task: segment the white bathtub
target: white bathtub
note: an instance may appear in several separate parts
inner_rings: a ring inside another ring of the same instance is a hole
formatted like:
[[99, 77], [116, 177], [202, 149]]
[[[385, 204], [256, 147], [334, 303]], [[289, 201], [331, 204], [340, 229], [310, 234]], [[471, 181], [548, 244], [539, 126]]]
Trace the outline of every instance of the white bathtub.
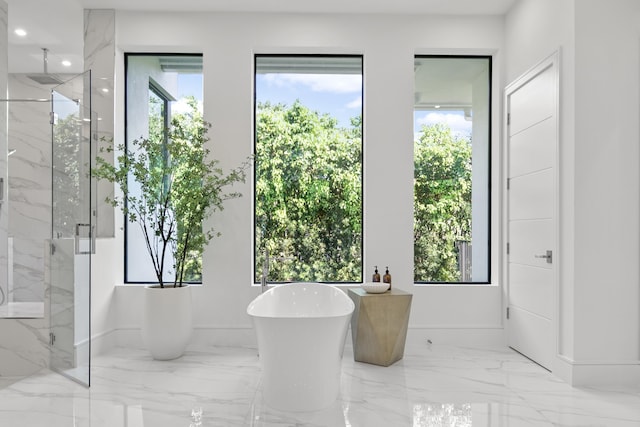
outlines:
[[263, 399], [271, 407], [287, 411], [308, 411], [321, 409], [331, 405], [339, 394], [341, 362], [347, 330], [354, 307], [352, 300], [342, 291], [334, 286], [316, 283], [293, 283], [273, 287], [253, 300], [246, 310], [252, 318], [257, 336], [260, 361], [262, 371]]

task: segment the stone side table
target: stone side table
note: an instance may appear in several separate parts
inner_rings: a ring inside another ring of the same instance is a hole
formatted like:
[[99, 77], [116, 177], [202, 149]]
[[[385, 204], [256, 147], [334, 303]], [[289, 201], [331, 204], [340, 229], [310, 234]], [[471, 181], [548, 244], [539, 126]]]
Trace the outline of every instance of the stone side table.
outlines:
[[348, 294], [355, 304], [355, 308], [351, 321], [351, 326], [354, 356], [355, 361], [385, 366], [390, 365], [403, 358], [412, 298], [412, 294], [395, 289], [379, 294], [369, 294], [362, 288], [349, 288]]

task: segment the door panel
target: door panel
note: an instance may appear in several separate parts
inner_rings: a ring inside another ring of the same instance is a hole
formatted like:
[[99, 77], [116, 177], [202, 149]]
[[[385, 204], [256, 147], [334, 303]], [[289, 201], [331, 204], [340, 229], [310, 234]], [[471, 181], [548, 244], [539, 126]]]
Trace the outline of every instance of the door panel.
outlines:
[[553, 237], [553, 227], [552, 220], [531, 220], [511, 221], [509, 229], [510, 245], [510, 252], [509, 261], [510, 265], [514, 263], [542, 268], [551, 269], [553, 265], [548, 263], [546, 258], [539, 258], [543, 255], [546, 255], [546, 251], [552, 249], [550, 245], [550, 241]]
[[510, 334], [510, 346], [542, 366], [548, 368], [552, 366], [553, 358], [553, 352], [547, 350], [554, 347], [554, 343], [551, 325], [550, 321], [534, 313], [522, 309], [518, 307], [510, 307], [510, 328], [519, 332], [516, 334]]
[[554, 194], [548, 190], [554, 185], [553, 169], [548, 169], [520, 177], [510, 179], [509, 204], [510, 220], [551, 218], [553, 215], [553, 198]]
[[557, 216], [557, 154], [558, 150], [557, 107], [558, 92], [556, 62], [558, 58], [554, 55], [550, 60], [533, 69], [507, 88], [506, 99], [508, 117], [507, 164], [508, 185], [506, 209], [507, 217], [506, 231], [508, 236], [507, 262], [508, 312], [507, 330], [509, 346], [550, 370], [556, 353], [554, 324], [556, 294]]
[[93, 232], [95, 207], [95, 179], [90, 178], [90, 167], [94, 165], [97, 117], [90, 111], [90, 97], [86, 95], [91, 87], [89, 71], [55, 87], [52, 92], [52, 231], [50, 269], [51, 293], [50, 305], [51, 355], [50, 365], [52, 369], [78, 382], [88, 386], [90, 382], [90, 301], [91, 251], [95, 237]]
[[510, 289], [512, 290], [510, 302], [510, 307], [518, 307], [524, 310], [536, 313], [542, 317], [550, 320], [552, 316], [552, 310], [548, 301], [553, 300], [553, 287], [550, 285], [553, 283], [552, 270], [548, 268], [543, 268], [517, 264], [513, 263], [510, 267]]
[[553, 167], [555, 145], [554, 140], [546, 137], [554, 132], [555, 121], [549, 118], [535, 126], [531, 127], [517, 134], [510, 137], [510, 146], [511, 158], [509, 176], [513, 177], [517, 177], [531, 173], [536, 171]]
[[514, 135], [524, 130], [553, 116], [556, 110], [555, 103], [556, 98], [554, 76], [555, 71], [553, 67], [548, 67], [527, 82], [510, 95], [510, 107], [511, 113], [510, 122], [509, 135]]

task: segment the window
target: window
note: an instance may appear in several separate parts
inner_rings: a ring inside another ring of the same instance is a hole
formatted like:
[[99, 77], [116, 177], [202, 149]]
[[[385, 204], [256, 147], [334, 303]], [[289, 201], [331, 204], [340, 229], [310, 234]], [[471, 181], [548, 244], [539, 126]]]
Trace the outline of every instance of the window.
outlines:
[[[126, 82], [126, 139], [128, 147], [133, 140], [142, 138], [157, 139], [169, 144], [169, 129], [171, 122], [177, 120], [186, 123], [196, 123], [202, 116], [202, 56], [190, 54], [131, 54], [125, 54]], [[125, 221], [125, 283], [153, 283], [157, 281], [141, 230], [136, 224]], [[202, 259], [200, 254], [194, 254], [193, 261], [186, 266], [185, 282], [197, 283], [201, 282], [201, 271]], [[173, 280], [174, 271], [169, 270], [164, 275], [166, 280]], [[135, 182], [131, 178], [128, 185], [135, 186]], [[156, 161], [169, 161], [166, 156]], [[172, 266], [172, 261], [166, 264]]]
[[148, 133], [150, 137], [157, 138], [164, 141], [165, 145], [168, 140], [168, 128], [170, 124], [169, 110], [171, 98], [163, 92], [157, 83], [150, 79], [149, 86], [149, 100], [148, 105], [149, 109], [148, 114]]
[[255, 210], [254, 214], [255, 240], [254, 250], [255, 282], [260, 282], [266, 251], [271, 259], [268, 278], [269, 282], [312, 281], [336, 283], [362, 282], [362, 56], [290, 55], [255, 55]]
[[414, 152], [414, 282], [421, 283], [488, 283], [490, 275], [490, 234], [489, 225], [490, 203], [490, 119], [491, 57], [420, 56], [415, 58]]

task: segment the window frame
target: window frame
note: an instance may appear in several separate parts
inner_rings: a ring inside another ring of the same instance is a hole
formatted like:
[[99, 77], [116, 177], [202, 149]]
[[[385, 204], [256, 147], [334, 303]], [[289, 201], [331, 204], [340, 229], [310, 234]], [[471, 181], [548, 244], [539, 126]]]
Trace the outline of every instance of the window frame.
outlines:
[[[365, 274], [364, 270], [365, 266], [364, 257], [364, 233], [365, 227], [364, 220], [365, 179], [365, 164], [364, 160], [365, 156], [365, 119], [364, 115], [365, 95], [364, 85], [365, 79], [364, 58], [364, 54], [340, 54], [318, 53], [253, 53], [253, 118], [252, 122], [253, 126], [253, 133], [252, 137], [253, 141], [253, 156], [257, 151], [257, 111], [258, 99], [257, 94], [258, 58], [272, 57], [291, 58], [359, 58], [361, 65], [361, 87], [360, 91], [362, 102], [360, 107], [361, 127], [360, 150], [360, 186], [361, 190], [360, 203], [360, 222], [361, 226], [360, 241], [360, 278], [356, 281], [343, 282], [333, 281], [327, 281], [319, 282], [333, 285], [342, 286], [351, 286], [363, 283]], [[257, 260], [260, 255], [257, 250], [256, 221], [256, 199], [257, 177], [257, 168], [253, 167], [252, 207], [252, 279], [251, 281], [253, 285], [260, 284], [255, 270]], [[291, 283], [287, 282], [269, 281], [268, 283], [273, 285]]]
[[[487, 252], [486, 263], [486, 280], [476, 281], [414, 281], [414, 285], [419, 286], [463, 286], [467, 285], [474, 286], [483, 286], [492, 285], [492, 196], [493, 170], [492, 157], [494, 148], [493, 137], [493, 91], [494, 87], [493, 62], [494, 59], [492, 55], [455, 54], [451, 55], [443, 54], [415, 54], [413, 58], [415, 63], [416, 59], [483, 59], [487, 60], [488, 87], [487, 94], [487, 105], [488, 109], [487, 128], [487, 200], [486, 204], [487, 222], [487, 237], [486, 248]], [[415, 253], [412, 262], [414, 266], [412, 275], [415, 275]], [[414, 172], [415, 174], [415, 160], [413, 161]], [[415, 195], [415, 183], [412, 188]], [[415, 71], [414, 73], [414, 88], [415, 86]], [[414, 212], [414, 225], [415, 223], [415, 210]], [[415, 115], [415, 103], [413, 110]]]
[[[164, 56], [177, 57], [192, 57], [197, 56], [202, 58], [205, 56], [201, 53], [181, 53], [159, 52], [124, 52], [124, 143], [125, 149], [128, 149], [129, 143], [128, 109], [129, 105], [128, 83], [129, 69], [129, 59], [132, 57], [160, 57]], [[129, 255], [128, 242], [129, 236], [128, 229], [132, 225], [123, 213], [124, 222], [123, 231], [123, 281], [125, 285], [148, 285], [157, 284], [158, 280], [129, 280]], [[170, 124], [171, 120], [170, 95], [164, 90], [160, 84], [150, 77], [149, 80], [149, 90], [159, 97], [164, 101], [164, 114], [165, 128]], [[184, 284], [197, 285], [201, 285], [203, 281], [183, 281]], [[164, 135], [164, 143], [168, 144], [168, 135], [165, 129]]]

